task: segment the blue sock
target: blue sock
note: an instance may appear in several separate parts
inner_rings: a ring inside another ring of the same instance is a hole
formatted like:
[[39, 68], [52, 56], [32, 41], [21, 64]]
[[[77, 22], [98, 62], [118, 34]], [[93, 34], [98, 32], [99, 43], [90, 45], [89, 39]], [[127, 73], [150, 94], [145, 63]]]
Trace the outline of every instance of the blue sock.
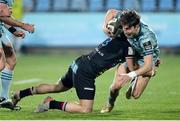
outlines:
[[10, 70], [6, 68], [2, 70], [1, 75], [1, 80], [2, 86], [1, 97], [5, 97], [3, 98], [8, 99], [9, 95], [8, 97], [10, 85], [11, 84], [13, 71]]

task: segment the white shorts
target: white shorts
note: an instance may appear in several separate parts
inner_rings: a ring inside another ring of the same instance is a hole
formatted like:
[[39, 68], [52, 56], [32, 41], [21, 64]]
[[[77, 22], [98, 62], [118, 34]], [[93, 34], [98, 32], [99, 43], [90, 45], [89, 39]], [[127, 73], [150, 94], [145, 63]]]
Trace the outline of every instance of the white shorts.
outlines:
[[7, 45], [11, 44], [11, 42], [4, 30], [2, 31], [1, 32], [2, 36], [0, 38], [0, 48], [3, 48], [2, 44]]

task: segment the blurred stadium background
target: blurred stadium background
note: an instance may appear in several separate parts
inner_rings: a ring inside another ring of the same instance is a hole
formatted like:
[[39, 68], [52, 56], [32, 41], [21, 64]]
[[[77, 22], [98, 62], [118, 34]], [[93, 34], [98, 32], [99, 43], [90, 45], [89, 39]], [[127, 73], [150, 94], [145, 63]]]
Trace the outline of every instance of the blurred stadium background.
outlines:
[[[32, 34], [28, 34], [24, 40], [16, 41], [14, 44], [18, 51], [20, 46], [20, 53], [18, 57], [17, 65], [14, 74], [14, 78], [11, 89], [12, 91], [27, 88], [42, 83], [56, 83], [59, 77], [63, 75], [67, 70], [68, 67], [76, 57], [91, 50], [105, 39], [106, 37], [102, 30], [102, 23], [106, 12], [109, 8], [122, 9], [136, 9], [141, 15], [143, 20], [156, 32], [161, 49], [161, 56], [162, 64], [158, 70], [158, 73], [156, 77], [152, 79], [144, 93], [139, 100], [126, 100], [124, 94], [127, 88], [123, 88], [117, 100], [115, 109], [109, 114], [100, 114], [99, 111], [106, 101], [108, 93], [109, 87], [113, 79], [115, 68], [106, 72], [101, 76], [97, 78], [96, 83], [97, 88], [93, 114], [69, 114], [59, 111], [51, 111], [40, 114], [33, 113], [34, 108], [48, 95], [35, 96], [24, 99], [18, 104], [22, 106], [22, 110], [17, 112], [4, 109], [0, 109], [0, 120], [6, 119], [11, 120], [13, 119], [20, 120], [24, 119], [29, 120], [34, 119], [39, 120], [58, 119], [69, 120], [73, 119], [82, 120], [101, 120], [134, 119], [139, 120], [143, 119], [160, 120], [180, 120], [180, 85], [179, 81], [180, 77], [179, 73], [180, 61], [180, 0], [14, 0], [14, 16], [18, 19], [35, 24], [37, 30]], [[47, 94], [59, 100], [64, 100], [73, 101], [78, 100], [74, 88], [73, 90], [60, 94]]]
[[[180, 19], [180, 0], [15, 0], [17, 3], [14, 8], [15, 14], [17, 13], [18, 18], [21, 18], [25, 21], [30, 22], [35, 24], [36, 28], [36, 32], [32, 35], [28, 35], [23, 42], [21, 47], [22, 52], [40, 52], [48, 50], [48, 51], [57, 49], [74, 48], [90, 48], [95, 46], [102, 42], [106, 37], [102, 31], [102, 22], [104, 18], [105, 13], [109, 8], [122, 9], [134, 9], [140, 12], [143, 21], [149, 25], [156, 33], [158, 37], [159, 43], [161, 48], [163, 48], [163, 52], [170, 53], [180, 54]], [[23, 9], [21, 10], [15, 10], [17, 9]]]

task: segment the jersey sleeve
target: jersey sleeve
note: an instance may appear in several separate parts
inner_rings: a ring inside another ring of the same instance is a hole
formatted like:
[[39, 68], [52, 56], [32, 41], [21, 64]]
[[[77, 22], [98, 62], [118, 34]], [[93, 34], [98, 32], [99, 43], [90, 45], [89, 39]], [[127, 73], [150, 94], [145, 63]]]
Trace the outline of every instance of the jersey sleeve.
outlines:
[[143, 53], [144, 56], [148, 55], [152, 55], [154, 51], [153, 50], [153, 45], [152, 40], [153, 42], [153, 37], [149, 35], [146, 36], [141, 39], [140, 47], [141, 46]]
[[125, 58], [131, 58], [135, 56], [135, 51], [131, 46], [129, 43], [125, 52]]

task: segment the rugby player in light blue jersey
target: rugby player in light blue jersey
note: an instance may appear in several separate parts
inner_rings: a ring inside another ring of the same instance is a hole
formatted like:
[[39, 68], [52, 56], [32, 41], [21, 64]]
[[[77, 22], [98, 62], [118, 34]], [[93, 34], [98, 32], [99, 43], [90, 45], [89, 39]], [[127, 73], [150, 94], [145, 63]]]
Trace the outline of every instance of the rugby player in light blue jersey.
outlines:
[[102, 108], [101, 113], [105, 113], [109, 112], [113, 109], [116, 98], [119, 94], [119, 90], [126, 84], [131, 80], [131, 83], [129, 88], [126, 93], [126, 98], [129, 99], [132, 97], [137, 100], [141, 95], [146, 87], [151, 77], [155, 75], [155, 67], [157, 67], [159, 63], [159, 57], [160, 51], [158, 45], [157, 39], [155, 33], [146, 25], [140, 21], [140, 17], [137, 13], [136, 11], [132, 10], [119, 11], [115, 10], [117, 11], [111, 13], [119, 17], [119, 23], [121, 26], [124, 33], [133, 49], [132, 51], [136, 53], [136, 61], [134, 64], [134, 68], [133, 66], [134, 71], [131, 71], [131, 72], [127, 70], [128, 64], [126, 63], [120, 65], [115, 75], [114, 81], [110, 87], [110, 91], [108, 99], [107, 104]]
[[[1, 77], [1, 81], [0, 85], [2, 86], [2, 90], [0, 92], [0, 108], [5, 108], [14, 109], [14, 107], [12, 103], [9, 99], [9, 98], [8, 94], [11, 82], [13, 78], [13, 71], [15, 67], [16, 63], [16, 58], [14, 50], [12, 45], [11, 42], [7, 36], [5, 32], [4, 27], [10, 31], [14, 36], [23, 38], [25, 37], [25, 33], [23, 31], [19, 30], [18, 30], [14, 27], [7, 24], [2, 23], [7, 21], [8, 21], [14, 25], [20, 27], [25, 30], [30, 31], [28, 32], [33, 32], [34, 30], [34, 29], [33, 25], [26, 24], [21, 22], [19, 22], [15, 20], [10, 16], [1, 16], [0, 18], [0, 67]], [[11, 4], [7, 2], [9, 1], [4, 0], [0, 0], [0, 4], [2, 4], [10, 6]], [[5, 20], [3, 22], [1, 20]]]

